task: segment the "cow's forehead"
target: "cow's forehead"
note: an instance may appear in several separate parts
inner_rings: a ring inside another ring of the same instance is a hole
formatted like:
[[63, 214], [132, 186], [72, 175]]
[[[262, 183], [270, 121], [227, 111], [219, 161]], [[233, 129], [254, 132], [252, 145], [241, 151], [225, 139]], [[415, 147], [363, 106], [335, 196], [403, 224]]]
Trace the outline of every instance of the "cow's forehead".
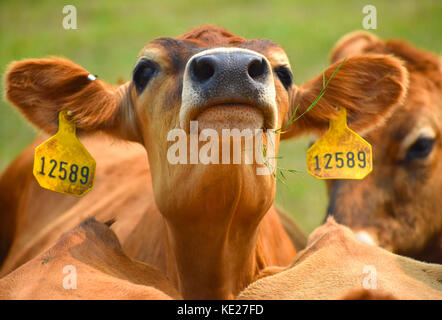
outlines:
[[235, 47], [249, 49], [260, 53], [266, 56], [272, 65], [284, 65], [289, 67], [289, 62], [286, 53], [279, 45], [272, 41], [265, 39], [257, 39], [249, 40], [235, 35], [221, 28], [208, 26], [210, 27], [201, 27], [194, 29], [183, 35], [175, 38], [164, 37], [153, 40], [144, 47], [140, 53], [139, 58], [144, 57], [148, 57], [156, 60], [160, 62], [171, 63], [175, 69], [183, 69], [189, 58], [201, 51], [211, 48], [222, 47]]

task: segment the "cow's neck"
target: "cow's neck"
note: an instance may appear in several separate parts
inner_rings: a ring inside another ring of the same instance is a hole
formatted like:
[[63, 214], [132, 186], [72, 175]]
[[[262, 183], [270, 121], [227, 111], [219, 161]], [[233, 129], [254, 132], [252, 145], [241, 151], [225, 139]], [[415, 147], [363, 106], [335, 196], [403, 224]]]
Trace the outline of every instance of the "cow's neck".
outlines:
[[186, 217], [175, 219], [166, 219], [166, 224], [169, 252], [168, 272], [170, 277], [174, 279], [184, 297], [190, 299], [226, 299], [233, 298], [249, 283], [253, 280], [266, 263], [260, 247], [261, 240], [260, 223], [271, 205], [273, 198], [273, 194], [267, 190], [267, 194], [263, 195], [259, 189], [252, 193], [249, 185], [244, 183], [244, 179], [238, 179], [233, 184], [223, 186], [227, 179], [225, 175], [215, 186], [219, 188], [218, 192], [211, 192], [206, 188], [198, 186], [198, 190], [206, 190], [205, 195], [195, 200], [199, 206], [183, 209], [175, 217]]
[[204, 232], [200, 228], [189, 230], [194, 236], [190, 237], [169, 227], [168, 233], [169, 243], [170, 275], [176, 281], [182, 295], [187, 299], [232, 299], [249, 283], [255, 278], [257, 274], [264, 266], [264, 262], [260, 261], [256, 246], [258, 234], [256, 230], [239, 236], [236, 230], [230, 230], [223, 234], [213, 232]]

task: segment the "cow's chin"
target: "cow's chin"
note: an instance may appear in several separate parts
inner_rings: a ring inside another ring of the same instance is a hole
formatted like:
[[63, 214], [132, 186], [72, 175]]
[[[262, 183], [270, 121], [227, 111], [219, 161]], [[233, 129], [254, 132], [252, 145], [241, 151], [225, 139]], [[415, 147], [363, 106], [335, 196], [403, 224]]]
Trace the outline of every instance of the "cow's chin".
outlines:
[[[194, 223], [207, 221], [208, 214], [213, 223], [222, 223], [230, 219], [232, 214], [238, 217], [242, 217], [244, 222], [259, 221], [273, 203], [275, 192], [275, 182], [272, 175], [257, 175], [255, 165], [225, 165], [221, 164], [211, 165], [195, 164], [197, 165], [188, 165], [171, 168], [170, 176], [155, 180], [154, 189], [157, 204], [162, 214], [168, 221], [181, 225], [190, 221]], [[191, 185], [185, 181], [192, 181]]]
[[206, 109], [196, 117], [196, 121], [198, 121], [198, 128], [200, 132], [205, 129], [212, 129], [216, 131], [221, 135], [223, 129], [237, 129], [241, 131], [245, 129], [250, 129], [253, 133], [255, 129], [264, 129], [264, 116], [261, 110], [253, 106], [240, 104], [223, 104], [221, 105], [213, 106]]

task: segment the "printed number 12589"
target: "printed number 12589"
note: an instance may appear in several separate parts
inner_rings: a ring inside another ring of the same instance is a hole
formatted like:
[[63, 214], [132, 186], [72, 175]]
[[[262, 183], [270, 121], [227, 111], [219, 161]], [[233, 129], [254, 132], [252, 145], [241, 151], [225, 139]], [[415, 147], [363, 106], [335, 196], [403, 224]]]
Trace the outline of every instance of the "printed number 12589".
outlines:
[[[356, 153], [352, 152], [336, 152], [332, 154], [328, 153], [324, 154], [322, 158], [325, 162], [324, 169], [342, 168], [346, 167], [353, 168], [357, 166], [360, 168], [365, 168], [367, 165], [367, 160], [365, 152], [361, 151]], [[323, 163], [318, 155], [314, 157], [315, 159], [316, 167], [313, 169], [317, 170], [321, 170], [320, 163]]]
[[41, 170], [37, 173], [44, 175], [48, 174], [48, 177], [56, 179], [64, 180], [68, 179], [71, 183], [75, 183], [79, 178], [79, 182], [84, 185], [88, 183], [90, 169], [86, 166], [81, 167], [81, 170], [77, 164], [69, 164], [68, 162], [62, 161], [58, 162], [53, 159], [49, 160], [49, 169], [46, 171], [45, 169], [46, 161], [45, 157], [41, 157]]

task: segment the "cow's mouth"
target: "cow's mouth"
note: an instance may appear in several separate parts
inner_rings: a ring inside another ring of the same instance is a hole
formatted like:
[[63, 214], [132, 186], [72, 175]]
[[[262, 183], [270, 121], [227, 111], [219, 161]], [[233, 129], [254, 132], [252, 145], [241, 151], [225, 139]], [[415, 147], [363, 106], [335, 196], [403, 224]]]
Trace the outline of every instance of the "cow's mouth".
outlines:
[[205, 108], [200, 112], [198, 112], [193, 120], [198, 121], [198, 126], [199, 130], [208, 129], [213, 129], [220, 132], [224, 129], [237, 129], [241, 130], [246, 129], [263, 129], [265, 126], [265, 119], [263, 113], [259, 108], [246, 104], [225, 103]]
[[253, 105], [242, 102], [229, 102], [225, 103], [220, 103], [213, 105], [209, 105], [191, 109], [191, 112], [185, 113], [186, 117], [182, 119], [184, 124], [183, 128], [187, 131], [189, 130], [191, 121], [197, 121], [199, 131], [206, 129], [211, 129], [215, 130], [219, 133], [222, 133], [222, 129], [238, 129], [240, 130], [249, 129], [253, 130], [258, 129], [266, 130], [275, 128], [277, 119], [273, 107], [264, 105]]

